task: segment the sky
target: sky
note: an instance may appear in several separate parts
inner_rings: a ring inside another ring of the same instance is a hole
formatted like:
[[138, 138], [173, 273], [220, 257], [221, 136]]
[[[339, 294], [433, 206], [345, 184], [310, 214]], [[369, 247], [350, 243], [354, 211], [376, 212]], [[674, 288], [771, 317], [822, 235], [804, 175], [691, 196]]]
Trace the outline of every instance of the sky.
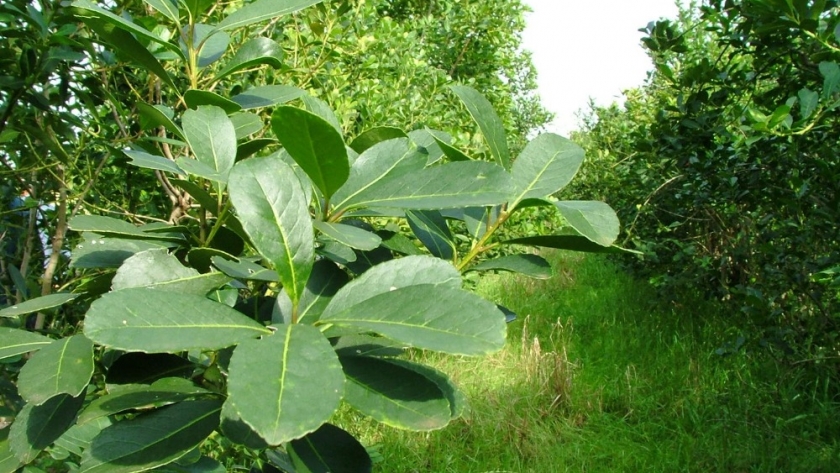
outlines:
[[641, 85], [652, 65], [640, 42], [643, 35], [639, 30], [653, 20], [661, 18], [676, 18], [677, 10], [674, 0], [523, 0], [534, 11], [526, 16], [527, 25], [523, 35], [523, 48], [532, 52], [538, 75], [539, 92], [544, 106], [557, 116], [547, 130], [566, 136], [577, 127], [578, 120], [575, 115], [578, 110], [585, 109], [590, 96], [600, 105], [608, 105], [620, 99], [622, 90]]

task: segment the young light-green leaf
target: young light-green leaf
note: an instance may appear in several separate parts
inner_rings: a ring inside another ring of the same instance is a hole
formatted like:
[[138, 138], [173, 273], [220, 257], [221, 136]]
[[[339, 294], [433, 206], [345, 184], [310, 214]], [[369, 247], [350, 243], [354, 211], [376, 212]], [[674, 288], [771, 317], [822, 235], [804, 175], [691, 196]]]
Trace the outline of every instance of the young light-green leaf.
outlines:
[[340, 358], [347, 381], [345, 396], [345, 401], [364, 414], [380, 422], [393, 427], [418, 431], [427, 431], [441, 428], [447, 425], [451, 418], [449, 402], [436, 383], [414, 371], [382, 359], [363, 357]]
[[7, 358], [13, 356], [38, 350], [46, 346], [51, 344], [53, 340], [42, 335], [24, 330], [17, 329], [6, 327], [0, 327], [0, 359]]
[[271, 445], [280, 445], [313, 431], [329, 419], [338, 406], [344, 392], [344, 378], [338, 358], [327, 340], [317, 328], [307, 325], [280, 325], [275, 333], [260, 340], [253, 340], [241, 344], [235, 349], [230, 361], [228, 383], [229, 401], [242, 420]]
[[92, 304], [85, 317], [84, 334], [96, 343], [109, 347], [129, 351], [140, 351], [148, 353], [172, 353], [196, 349], [209, 350], [225, 348], [270, 332], [265, 327], [232, 308], [197, 295], [173, 293], [149, 288], [130, 288], [106, 294]]
[[196, 159], [219, 175], [222, 183], [226, 183], [228, 174], [234, 165], [236, 154], [236, 135], [234, 126], [223, 109], [215, 106], [202, 106], [195, 110], [187, 110], [184, 114], [182, 120], [183, 131]]
[[164, 249], [154, 249], [138, 253], [126, 259], [117, 271], [112, 283], [113, 291], [135, 287], [145, 287], [154, 288], [164, 291], [200, 295], [205, 295], [211, 290], [219, 287], [229, 282], [231, 278], [220, 272], [199, 273], [197, 270], [183, 266], [176, 257]]
[[40, 405], [59, 394], [66, 394], [75, 397], [82, 393], [87, 386], [94, 371], [93, 343], [81, 334], [56, 340], [33, 355], [21, 369], [18, 380], [18, 390], [21, 396], [28, 402], [36, 405]]
[[491, 104], [485, 97], [473, 88], [466, 86], [450, 86], [451, 90], [459, 97], [466, 107], [473, 119], [478, 125], [482, 132], [488, 145], [491, 154], [499, 165], [506, 169], [510, 169], [510, 156], [503, 122], [496, 113]]
[[19, 304], [15, 304], [0, 310], [0, 317], [14, 317], [57, 307], [75, 299], [81, 294], [63, 293], [56, 293], [31, 299]]
[[569, 225], [582, 235], [594, 242], [605, 247], [613, 244], [618, 236], [620, 223], [615, 211], [606, 203], [597, 201], [561, 201], [554, 204]]
[[309, 6], [319, 3], [324, 0], [257, 0], [235, 11], [229, 15], [218, 24], [217, 28], [223, 30], [229, 30], [239, 28], [268, 19], [276, 18], [293, 13]]
[[558, 192], [570, 182], [577, 172], [584, 159], [584, 152], [582, 148], [567, 139], [555, 134], [546, 133], [538, 136], [529, 142], [513, 164], [511, 172], [516, 189], [516, 196], [510, 204], [514, 207], [524, 199], [535, 198], [543, 198]]
[[238, 163], [231, 172], [229, 186], [230, 196], [244, 229], [260, 254], [273, 264], [286, 291], [297, 305], [314, 263], [314, 233], [306, 199], [299, 180], [291, 167], [276, 156], [249, 159]]
[[219, 425], [222, 402], [215, 400], [199, 400], [183, 402], [156, 410], [152, 413], [116, 423], [106, 428], [94, 438], [89, 449], [83, 453], [79, 473], [131, 473], [149, 470], [170, 463], [187, 454], [203, 442]]
[[472, 355], [481, 355], [497, 351], [505, 345], [505, 315], [493, 304], [472, 293], [448, 287], [423, 284], [394, 289], [362, 301], [341, 311], [330, 310], [343, 290], [334, 298], [318, 323], [332, 323], [342, 327], [378, 333], [389, 338], [420, 348], [455, 354]]
[[348, 180], [350, 166], [345, 145], [342, 137], [330, 123], [317, 115], [297, 107], [283, 106], [275, 110], [271, 119], [271, 126], [278, 139], [288, 153], [328, 199]]

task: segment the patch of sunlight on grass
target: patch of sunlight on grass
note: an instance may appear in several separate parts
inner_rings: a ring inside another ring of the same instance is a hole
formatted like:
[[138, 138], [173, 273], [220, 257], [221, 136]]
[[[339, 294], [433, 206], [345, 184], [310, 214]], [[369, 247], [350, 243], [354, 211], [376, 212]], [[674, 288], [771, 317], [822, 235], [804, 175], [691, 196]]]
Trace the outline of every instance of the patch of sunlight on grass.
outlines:
[[484, 358], [453, 357], [415, 352], [415, 359], [430, 364], [450, 375], [465, 393], [471, 405], [467, 415], [439, 431], [417, 433], [383, 427], [344, 408], [338, 421], [384, 458], [374, 469], [379, 473], [472, 473], [509, 472], [524, 473], [640, 471], [711, 471], [730, 472], [775, 471], [840, 472], [840, 407], [830, 399], [831, 386], [814, 387], [810, 396], [805, 395], [801, 382], [755, 353], [743, 351], [724, 358], [713, 352], [729, 337], [726, 320], [712, 301], [684, 300], [680, 304], [662, 303], [647, 284], [634, 280], [607, 259], [599, 256], [554, 252], [547, 255], [555, 269], [555, 277], [544, 281], [508, 275], [490, 275], [479, 280], [478, 293], [517, 312], [519, 318], [508, 326], [508, 344], [502, 351]]

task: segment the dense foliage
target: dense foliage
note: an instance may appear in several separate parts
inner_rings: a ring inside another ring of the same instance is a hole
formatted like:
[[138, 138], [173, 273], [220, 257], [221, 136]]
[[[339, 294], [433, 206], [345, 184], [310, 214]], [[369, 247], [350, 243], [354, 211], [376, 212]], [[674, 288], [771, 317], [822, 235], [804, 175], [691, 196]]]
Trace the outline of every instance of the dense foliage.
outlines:
[[715, 0], [684, 10], [679, 20], [650, 23], [643, 42], [656, 66], [645, 87], [627, 92], [625, 107], [594, 107], [577, 139], [594, 159], [584, 170], [577, 192], [610, 200], [625, 223], [623, 238], [648, 254], [640, 266], [658, 282], [674, 287], [697, 289], [731, 304], [735, 327], [744, 330], [719, 351], [724, 354], [748, 341], [770, 348], [771, 352], [792, 362], [825, 367], [836, 377], [840, 332], [840, 280], [837, 276], [840, 263], [840, 162], [836, 157], [840, 76], [840, 10], [835, 1]]
[[[355, 437], [330, 421], [342, 403], [388, 426], [423, 431], [442, 428], [464, 412], [465, 398], [445, 374], [403, 356], [411, 349], [480, 356], [502, 348], [509, 312], [463, 288], [464, 272], [513, 271], [537, 278], [550, 277], [550, 264], [521, 246], [611, 251], [620, 225], [610, 206], [599, 201], [559, 201], [552, 197], [573, 179], [583, 159], [583, 149], [558, 135], [542, 134], [525, 143], [524, 136], [546, 117], [529, 93], [529, 74], [522, 75], [508, 33], [475, 36], [456, 58], [436, 57], [420, 94], [408, 86], [413, 68], [423, 69], [424, 51], [411, 56], [389, 55], [392, 49], [370, 52], [420, 13], [391, 4], [370, 11], [367, 2], [322, 2], [318, 0], [260, 0], [221, 8], [213, 2], [152, 0], [115, 12], [88, 0], [66, 4], [4, 3], [3, 32], [12, 53], [4, 110], [2, 162], [15, 184], [3, 192], [24, 197], [6, 215], [3, 258], [7, 306], [0, 310], [0, 358], [3, 362], [3, 397], [11, 423], [0, 446], [0, 473], [50, 457], [80, 472], [225, 471], [224, 461], [248, 461], [258, 471], [371, 471], [371, 457]], [[502, 226], [522, 208], [548, 208], [568, 223], [564, 234], [525, 234], [515, 239], [503, 239]], [[418, 30], [434, 38], [429, 49], [447, 35], [471, 37], [454, 21]], [[491, 102], [471, 86], [448, 84], [453, 76], [497, 94], [505, 112], [497, 115]], [[461, 117], [451, 133], [431, 127], [449, 117]], [[40, 292], [29, 273], [45, 259]], [[394, 76], [392, 91], [381, 87], [384, 71]], [[467, 8], [465, 19], [487, 12]], [[509, 10], [515, 26], [522, 9]], [[513, 249], [488, 257], [500, 245]], [[429, 2], [425, 16], [440, 12]], [[465, 55], [474, 40], [475, 57]], [[509, 130], [521, 138], [509, 144]]]

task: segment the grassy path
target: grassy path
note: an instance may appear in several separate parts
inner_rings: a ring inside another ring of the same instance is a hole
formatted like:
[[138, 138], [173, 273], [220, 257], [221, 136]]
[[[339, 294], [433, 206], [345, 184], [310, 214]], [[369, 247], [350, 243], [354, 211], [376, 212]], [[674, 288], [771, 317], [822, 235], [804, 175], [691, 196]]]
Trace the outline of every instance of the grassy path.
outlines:
[[506, 472], [524, 473], [640, 471], [733, 472], [775, 471], [796, 472], [840, 472], [840, 405], [826, 402], [823, 393], [832, 386], [818, 385], [806, 386], [793, 375], [776, 372], [776, 366], [742, 351], [726, 357], [714, 354], [718, 345], [737, 336], [713, 330], [726, 324], [700, 324], [700, 313], [709, 321], [721, 316], [713, 306], [694, 303], [668, 306], [655, 302], [651, 288], [623, 274], [607, 260], [598, 256], [557, 253], [550, 255], [557, 274], [552, 280], [536, 281], [505, 275], [484, 278], [478, 291], [521, 315], [510, 327], [508, 346], [500, 353], [481, 359], [428, 356], [428, 360], [454, 377], [470, 399], [472, 413], [439, 432], [415, 433], [374, 426], [361, 419], [355, 428], [367, 445], [375, 445], [383, 458], [374, 471], [383, 473]]

